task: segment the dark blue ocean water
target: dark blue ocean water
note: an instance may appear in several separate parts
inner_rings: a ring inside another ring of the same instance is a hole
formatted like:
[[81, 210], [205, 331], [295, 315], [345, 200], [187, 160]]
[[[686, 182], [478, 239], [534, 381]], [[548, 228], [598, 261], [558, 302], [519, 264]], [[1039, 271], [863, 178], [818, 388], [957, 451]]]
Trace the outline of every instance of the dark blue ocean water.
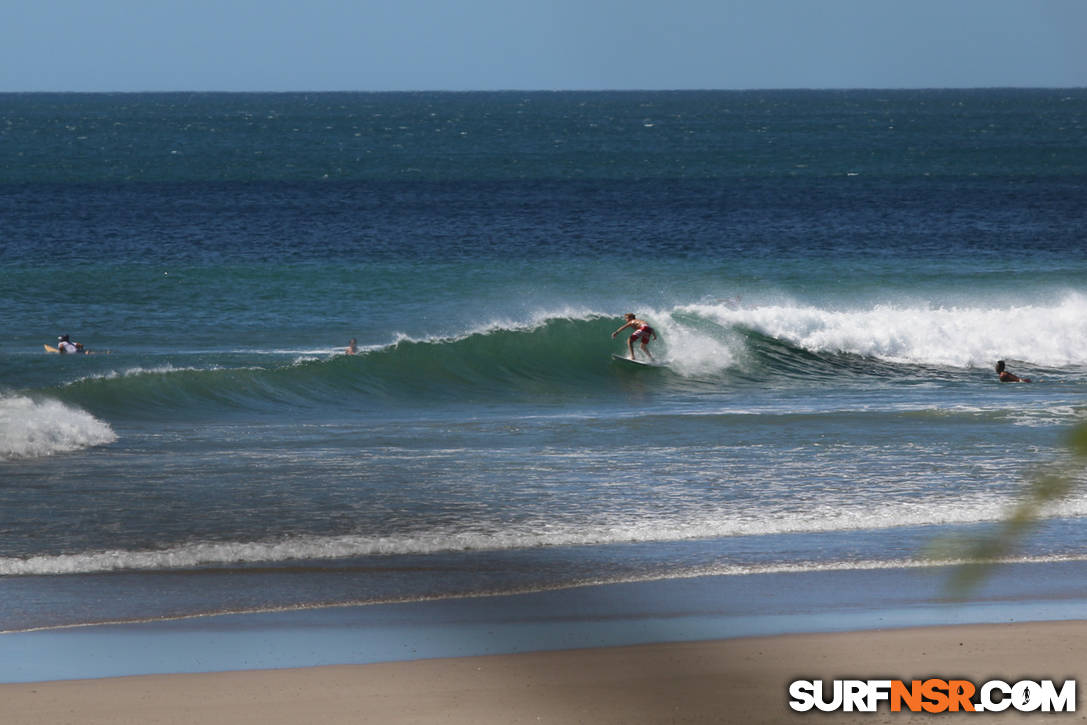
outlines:
[[[0, 630], [205, 613], [553, 588], [578, 583], [700, 574], [912, 566], [947, 535], [980, 536], [1004, 517], [1026, 483], [1067, 458], [1066, 437], [1087, 413], [1087, 91], [1063, 90], [590, 93], [1, 95], [0, 103]], [[1079, 488], [1047, 510], [1045, 523], [1007, 556], [1023, 561], [1085, 558], [1087, 498]], [[650, 321], [660, 336], [650, 347], [662, 366], [640, 370], [611, 359], [624, 345], [610, 336], [629, 310]], [[42, 351], [64, 333], [94, 354], [62, 357]], [[998, 358], [1032, 384], [999, 384], [992, 367]]]

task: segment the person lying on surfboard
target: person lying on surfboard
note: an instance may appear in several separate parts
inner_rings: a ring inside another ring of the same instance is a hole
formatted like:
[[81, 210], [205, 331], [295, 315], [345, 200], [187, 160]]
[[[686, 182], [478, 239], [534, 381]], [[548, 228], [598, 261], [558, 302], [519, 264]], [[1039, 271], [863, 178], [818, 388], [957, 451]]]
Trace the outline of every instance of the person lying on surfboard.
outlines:
[[95, 354], [90, 350], [85, 348], [83, 344], [78, 342], [73, 343], [70, 339], [70, 335], [66, 334], [58, 337], [57, 347], [54, 349], [46, 345], [46, 351], [51, 352], [56, 352], [60, 354]]
[[70, 341], [70, 336], [66, 334], [58, 337], [57, 352], [61, 354], [77, 354], [81, 352], [79, 343], [74, 343]]
[[628, 337], [627, 344], [631, 361], [636, 359], [633, 345], [635, 341], [640, 341], [642, 351], [650, 360], [654, 359], [648, 348], [650, 337], [656, 339], [657, 335], [651, 326], [643, 320], [638, 319], [634, 313], [625, 313], [626, 323], [610, 335], [615, 338], [620, 332], [629, 327], [633, 327], [635, 331]]

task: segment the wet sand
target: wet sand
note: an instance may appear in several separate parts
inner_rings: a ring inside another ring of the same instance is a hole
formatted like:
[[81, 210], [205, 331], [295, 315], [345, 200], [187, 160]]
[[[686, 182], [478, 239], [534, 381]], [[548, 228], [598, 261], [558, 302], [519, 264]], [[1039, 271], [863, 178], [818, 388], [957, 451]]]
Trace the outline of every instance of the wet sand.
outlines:
[[[793, 713], [788, 706], [788, 684], [795, 679], [889, 679], [960, 678], [979, 683], [996, 678], [1011, 682], [1023, 679], [1082, 679], [1087, 673], [1087, 621], [966, 625], [758, 637], [292, 669], [144, 676], [0, 685], [3, 719], [7, 725], [77, 723], [264, 723], [268, 725], [306, 723], [581, 723], [604, 725], [611, 723], [910, 723], [931, 722], [932, 714], [890, 713], [885, 703], [877, 713]], [[1000, 723], [1082, 722], [1082, 707], [1075, 713], [1001, 713]], [[989, 721], [993, 715], [941, 714], [941, 720]]]

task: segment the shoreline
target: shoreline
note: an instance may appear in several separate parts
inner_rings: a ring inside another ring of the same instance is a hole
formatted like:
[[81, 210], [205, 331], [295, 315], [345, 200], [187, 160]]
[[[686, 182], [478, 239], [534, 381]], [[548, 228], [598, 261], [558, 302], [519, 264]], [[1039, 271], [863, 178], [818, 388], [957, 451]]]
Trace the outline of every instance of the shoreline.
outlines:
[[938, 626], [1083, 619], [1087, 610], [1087, 560], [1002, 565], [966, 600], [949, 599], [945, 591], [949, 568], [815, 571], [734, 576], [724, 575], [607, 584], [516, 594], [210, 616], [0, 633], [0, 683], [37, 682], [164, 674], [267, 670], [554, 651], [821, 633], [852, 632]]
[[[604, 725], [611, 723], [781, 723], [815, 718], [830, 723], [929, 723], [931, 713], [889, 712], [886, 703], [878, 713], [795, 713], [788, 708], [788, 683], [795, 679], [960, 678], [979, 683], [996, 678], [1012, 682], [1024, 679], [1083, 679], [1087, 665], [1081, 654], [1087, 644], [1087, 620], [942, 626], [835, 633], [781, 635], [364, 664], [220, 673], [156, 675], [0, 685], [6, 723], [47, 725], [75, 720], [82, 723], [269, 723], [450, 723], [583, 722]], [[1019, 713], [1011, 711], [1000, 714], [1001, 722], [1069, 722], [1073, 713]], [[942, 717], [969, 717], [971, 713], [944, 713]]]

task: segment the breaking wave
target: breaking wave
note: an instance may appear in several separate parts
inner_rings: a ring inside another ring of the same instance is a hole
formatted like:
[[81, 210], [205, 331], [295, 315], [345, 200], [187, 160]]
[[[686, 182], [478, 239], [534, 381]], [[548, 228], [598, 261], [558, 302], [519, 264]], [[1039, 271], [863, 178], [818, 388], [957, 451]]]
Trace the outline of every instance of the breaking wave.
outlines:
[[609, 337], [617, 326], [617, 318], [587, 311], [546, 317], [527, 323], [490, 323], [456, 336], [421, 338], [398, 336], [394, 341], [369, 347], [352, 357], [337, 352], [286, 354], [290, 362], [277, 362], [274, 355], [250, 356], [246, 366], [238, 366], [236, 353], [227, 361], [179, 359], [168, 365], [157, 364], [89, 376], [41, 393], [107, 416], [175, 416], [224, 408], [294, 410], [331, 404], [371, 405], [453, 401], [479, 402], [611, 395], [634, 375], [650, 375], [657, 390], [709, 384], [715, 389], [764, 381], [786, 384], [822, 376], [838, 380], [904, 377], [923, 369], [927, 374], [977, 380], [977, 370], [989, 371], [995, 359], [1007, 359], [1017, 372], [1081, 381], [1087, 373], [1087, 297], [1073, 292], [1055, 304], [1006, 308], [881, 305], [857, 309], [834, 309], [802, 304], [744, 306], [728, 303], [697, 303], [640, 312], [660, 334], [652, 349], [661, 368], [633, 371], [613, 362], [610, 354], [625, 352], [624, 340]]
[[[931, 501], [889, 501], [881, 506], [814, 506], [806, 511], [759, 517], [741, 512], [668, 521], [659, 519], [602, 521], [592, 524], [530, 521], [497, 529], [484, 528], [454, 529], [439, 527], [425, 531], [384, 536], [362, 534], [329, 536], [309, 535], [266, 541], [213, 541], [188, 543], [158, 550], [107, 550], [24, 557], [0, 557], [0, 576], [77, 574], [129, 570], [171, 570], [258, 564], [269, 565], [294, 561], [316, 561], [392, 555], [423, 555], [467, 551], [493, 551], [536, 548], [679, 541], [736, 536], [767, 536], [869, 530], [887, 530], [905, 527], [983, 524], [1003, 520], [1014, 503], [1013, 497], [966, 496], [937, 506]], [[1044, 510], [1043, 518], [1087, 517], [1087, 495], [1077, 495]]]
[[0, 397], [0, 461], [39, 458], [114, 442], [118, 437], [109, 425], [83, 410], [77, 409], [56, 400], [37, 400], [17, 395], [8, 397]]

